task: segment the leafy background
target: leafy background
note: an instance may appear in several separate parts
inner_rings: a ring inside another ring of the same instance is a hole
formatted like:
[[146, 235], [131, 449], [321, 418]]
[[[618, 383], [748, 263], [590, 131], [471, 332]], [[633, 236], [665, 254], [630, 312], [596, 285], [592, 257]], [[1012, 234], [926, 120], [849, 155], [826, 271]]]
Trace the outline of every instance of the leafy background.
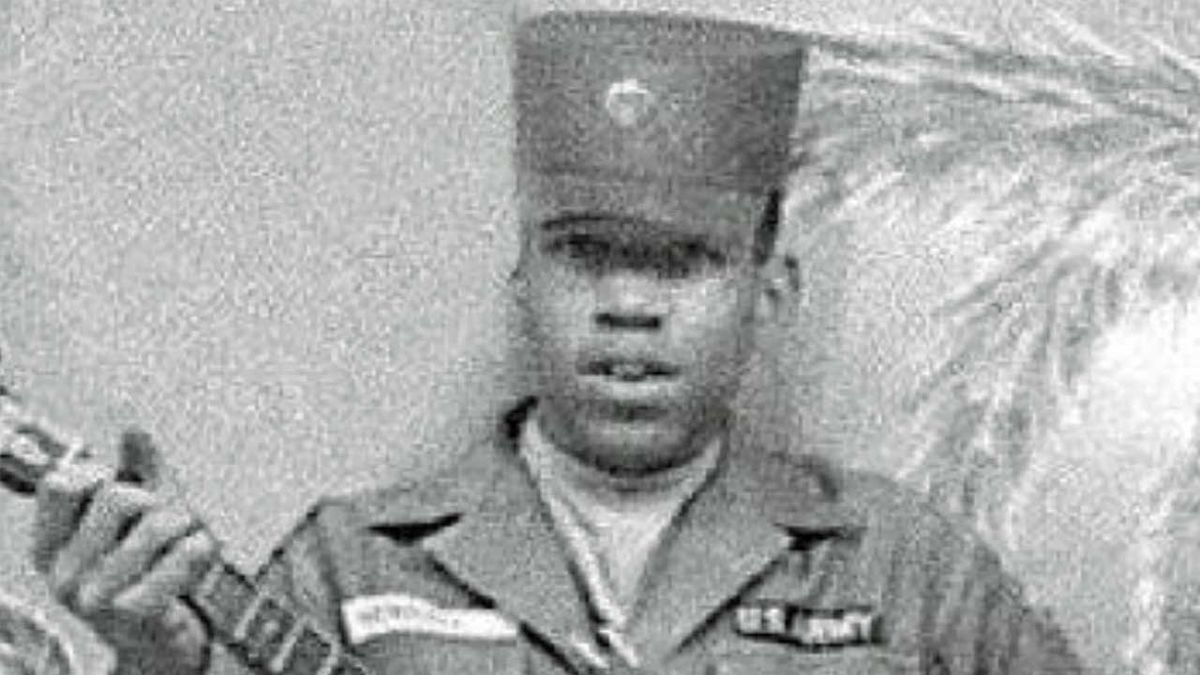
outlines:
[[[507, 92], [507, 4], [465, 0], [426, 4], [338, 0], [295, 7], [267, 0], [202, 3], [17, 1], [2, 5], [0, 159], [0, 372], [42, 412], [101, 442], [135, 422], [155, 433], [183, 486], [238, 562], [251, 569], [317, 494], [350, 489], [448, 460], [510, 393], [502, 281], [512, 260]], [[1195, 426], [1200, 394], [1200, 326], [1188, 302], [1195, 291], [1198, 79], [1200, 9], [1186, 3], [1133, 2], [694, 2], [612, 3], [682, 9], [769, 21], [819, 33], [801, 133], [817, 161], [797, 173], [786, 244], [801, 262], [804, 298], [758, 368], [745, 402], [761, 432], [801, 437], [811, 449], [901, 478], [977, 524], [1100, 672], [1195, 672], [1200, 630]], [[51, 603], [25, 561], [30, 505], [1, 496], [0, 583], [68, 630], [87, 672], [103, 672], [107, 655]], [[523, 2], [520, 12], [598, 2]]]
[[[895, 340], [897, 326], [933, 322], [938, 337], [918, 346], [919, 376], [894, 379], [895, 360], [870, 363], [890, 388], [898, 422], [875, 438], [896, 453], [890, 462], [874, 465], [929, 493], [943, 509], [969, 518], [1025, 577], [1035, 601], [1059, 615], [1091, 661], [1116, 672], [1192, 672], [1200, 665], [1196, 638], [1200, 623], [1195, 564], [1200, 456], [1196, 433], [1200, 401], [1200, 322], [1194, 311], [1200, 260], [1200, 62], [1146, 35], [1156, 54], [1139, 57], [1110, 45], [1083, 24], [1057, 17], [1058, 40], [1002, 48], [962, 31], [926, 30], [913, 35], [825, 39], [810, 96], [813, 126], [824, 129], [814, 154], [825, 171], [840, 177], [840, 195], [808, 218], [823, 227], [853, 228], [856, 243], [886, 231], [894, 253], [916, 262], [947, 246], [958, 264], [940, 270], [936, 295], [901, 298], [907, 317], [861, 314], [851, 319], [859, 334]], [[885, 350], [883, 356], [911, 363], [915, 357]], [[916, 235], [892, 239], [913, 227]]]

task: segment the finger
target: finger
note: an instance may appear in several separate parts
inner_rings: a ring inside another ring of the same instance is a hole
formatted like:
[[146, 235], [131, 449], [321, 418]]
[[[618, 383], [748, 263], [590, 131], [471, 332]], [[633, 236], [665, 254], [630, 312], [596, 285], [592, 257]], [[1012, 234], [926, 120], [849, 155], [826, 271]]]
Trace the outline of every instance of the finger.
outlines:
[[100, 559], [85, 575], [79, 586], [77, 597], [77, 607], [85, 615], [94, 613], [120, 591], [134, 583], [151, 569], [156, 560], [180, 541], [201, 528], [200, 522], [178, 501], [161, 508], [153, 510], [144, 515], [114, 549]]
[[178, 542], [154, 567], [151, 571], [132, 586], [117, 594], [111, 603], [114, 611], [146, 620], [161, 618], [172, 604], [188, 593], [210, 567], [217, 552], [216, 542], [206, 531], [200, 530], [192, 533]]
[[134, 521], [157, 504], [157, 496], [144, 490], [106, 480], [94, 493], [87, 507], [86, 512], [73, 537], [62, 547], [50, 568], [51, 585], [57, 597], [68, 606], [74, 608], [78, 586], [84, 571], [96, 563], [101, 556], [114, 549]]
[[132, 615], [114, 610], [90, 620], [93, 630], [118, 653], [149, 655], [150, 669], [154, 672], [204, 672], [209, 636], [207, 626], [197, 612], [180, 599], [172, 599], [161, 612], [153, 616]]
[[83, 514], [85, 504], [105, 478], [102, 468], [90, 465], [69, 465], [52, 472], [39, 482], [37, 489], [34, 534], [31, 551], [35, 568], [44, 574], [48, 571], [59, 550], [72, 538]]

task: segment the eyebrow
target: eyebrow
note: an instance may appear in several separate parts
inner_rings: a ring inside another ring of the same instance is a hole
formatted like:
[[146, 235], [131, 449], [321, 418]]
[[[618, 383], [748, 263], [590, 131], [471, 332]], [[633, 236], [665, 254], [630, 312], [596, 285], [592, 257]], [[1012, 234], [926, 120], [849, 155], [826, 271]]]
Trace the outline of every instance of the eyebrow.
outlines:
[[[699, 231], [690, 231], [682, 228], [679, 224], [661, 220], [645, 218], [612, 212], [581, 212], [569, 213], [542, 221], [537, 227], [537, 232], [542, 235], [556, 236], [564, 231], [571, 232], [571, 228], [605, 222], [614, 223], [630, 223], [649, 228], [650, 231], [659, 232], [669, 241], [683, 242], [721, 248], [732, 245], [737, 245], [732, 239], [713, 232]], [[579, 234], [592, 234], [592, 231], [583, 231]]]
[[616, 223], [624, 221], [655, 227], [674, 227], [673, 225], [664, 221], [655, 220], [615, 213], [605, 212], [581, 212], [565, 214], [554, 218], [541, 221], [538, 226], [541, 231], [548, 232], [569, 228], [576, 225], [606, 221]]

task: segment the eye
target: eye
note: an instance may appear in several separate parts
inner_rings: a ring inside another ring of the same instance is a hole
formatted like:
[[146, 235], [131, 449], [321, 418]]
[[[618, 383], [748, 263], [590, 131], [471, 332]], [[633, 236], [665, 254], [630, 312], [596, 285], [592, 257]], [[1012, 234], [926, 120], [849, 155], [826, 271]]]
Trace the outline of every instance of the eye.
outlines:
[[608, 242], [593, 235], [578, 233], [568, 233], [551, 237], [543, 246], [543, 250], [552, 258], [573, 267], [589, 270], [600, 270], [610, 263], [613, 253], [613, 246]]
[[624, 242], [592, 232], [567, 231], [547, 237], [542, 245], [543, 252], [553, 261], [570, 269], [591, 275], [601, 275], [620, 268], [664, 279], [677, 280], [701, 276], [719, 271], [728, 266], [729, 258], [721, 247], [702, 239], [681, 239], [648, 243]]
[[723, 268], [727, 264], [728, 258], [722, 251], [702, 241], [685, 241], [662, 247], [658, 254], [655, 267], [663, 278], [682, 278], [704, 274]]

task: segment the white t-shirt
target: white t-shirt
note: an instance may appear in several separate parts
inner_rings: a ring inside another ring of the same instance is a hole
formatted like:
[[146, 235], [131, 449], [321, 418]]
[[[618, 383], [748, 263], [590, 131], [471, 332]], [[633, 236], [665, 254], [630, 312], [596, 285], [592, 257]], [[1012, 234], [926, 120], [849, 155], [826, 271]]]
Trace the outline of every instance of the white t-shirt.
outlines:
[[682, 466], [648, 476], [618, 477], [583, 463], [568, 453], [558, 450], [544, 434], [533, 415], [523, 427], [519, 452], [530, 469], [559, 533], [567, 543], [595, 610], [604, 624], [620, 631], [627, 625], [636, 608], [645, 571], [668, 527], [685, 502], [698, 490], [715, 468], [721, 454], [722, 442], [718, 436], [693, 460]]

